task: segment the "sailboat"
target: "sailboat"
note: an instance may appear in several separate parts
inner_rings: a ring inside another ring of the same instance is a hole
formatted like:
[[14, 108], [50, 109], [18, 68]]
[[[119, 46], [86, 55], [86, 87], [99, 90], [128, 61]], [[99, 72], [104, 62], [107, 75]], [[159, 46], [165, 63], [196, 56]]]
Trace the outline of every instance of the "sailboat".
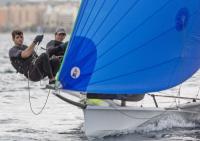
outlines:
[[[124, 101], [128, 101], [141, 100], [145, 94], [166, 90], [174, 87], [184, 82], [197, 72], [200, 66], [200, 0], [97, 0], [82, 0], [76, 22], [60, 69], [57, 76], [57, 80], [59, 83], [59, 89], [76, 92], [84, 95], [89, 99], [98, 98], [99, 100], [104, 99], [116, 99]], [[85, 122], [84, 125], [86, 136], [95, 136], [100, 134], [118, 132], [129, 129], [133, 130], [153, 119], [157, 118], [164, 114], [170, 114], [179, 113], [183, 115], [189, 114], [192, 115], [199, 115], [200, 111], [200, 106], [199, 99], [187, 98], [195, 100], [193, 103], [188, 103], [170, 108], [160, 108], [157, 104], [156, 99], [157, 95], [153, 95], [153, 99], [155, 103], [155, 107], [140, 107], [115, 105], [103, 106], [96, 105], [96, 106], [81, 103], [77, 103], [72, 100], [68, 99], [66, 94], [65, 98], [58, 94], [56, 95], [72, 104], [82, 108], [83, 109]], [[178, 96], [174, 98], [186, 98]]]

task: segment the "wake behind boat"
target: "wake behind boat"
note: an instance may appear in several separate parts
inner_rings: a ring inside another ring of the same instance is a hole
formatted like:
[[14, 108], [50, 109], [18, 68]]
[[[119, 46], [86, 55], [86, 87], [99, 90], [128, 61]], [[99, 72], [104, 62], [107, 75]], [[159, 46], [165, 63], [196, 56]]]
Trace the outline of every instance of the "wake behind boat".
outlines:
[[[111, 0], [107, 1], [103, 0], [83, 0], [80, 9], [74, 29], [57, 78], [59, 82], [59, 88], [64, 90], [80, 92], [84, 95], [86, 100], [95, 98], [102, 99], [118, 99], [124, 102], [129, 100], [134, 101], [134, 97], [140, 96], [142, 97], [146, 94], [169, 89], [182, 83], [189, 78], [199, 69], [200, 63], [200, 8], [200, 0], [195, 0], [191, 1], [185, 0], [159, 0], [155, 2], [154, 0], [144, 1], [135, 0], [129, 1]], [[95, 136], [104, 132], [111, 133], [117, 131], [121, 132], [123, 130], [135, 129], [144, 124], [152, 120], [158, 119], [164, 115], [179, 114], [186, 118], [188, 114], [197, 117], [199, 116], [199, 105], [198, 98], [188, 98], [194, 100], [194, 103], [188, 103], [183, 105], [179, 104], [173, 107], [160, 108], [156, 99], [159, 95], [152, 95], [155, 106], [153, 108], [149, 107], [128, 107], [123, 104], [125, 108], [118, 105], [96, 106], [88, 106], [87, 102], [82, 103], [76, 102], [68, 98], [55, 94], [60, 98], [83, 109], [85, 118], [85, 131], [87, 136]], [[175, 99], [187, 99], [187, 97], [181, 97], [179, 94]]]

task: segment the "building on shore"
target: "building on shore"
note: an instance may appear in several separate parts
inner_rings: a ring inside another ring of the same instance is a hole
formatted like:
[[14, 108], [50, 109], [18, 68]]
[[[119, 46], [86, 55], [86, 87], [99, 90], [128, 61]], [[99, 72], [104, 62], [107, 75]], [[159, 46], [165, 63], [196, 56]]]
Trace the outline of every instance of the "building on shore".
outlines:
[[6, 29], [8, 22], [8, 8], [5, 6], [1, 6], [0, 9], [0, 31], [6, 31]]
[[7, 31], [18, 28], [23, 30], [32, 31], [37, 31], [38, 29], [42, 29], [46, 31], [47, 32], [51, 32], [55, 30], [58, 26], [61, 26], [66, 28], [67, 32], [70, 32], [72, 28], [76, 18], [79, 7], [79, 2], [77, 1], [68, 1], [66, 2], [50, 2], [52, 3], [44, 2], [36, 2], [16, 3], [12, 3], [5, 5], [0, 6], [0, 32]]
[[77, 7], [73, 7], [72, 5], [66, 4], [64, 5], [60, 5], [54, 6], [54, 7], [49, 5], [45, 13], [44, 12], [44, 17], [47, 17], [45, 18], [44, 19], [44, 25], [50, 29], [52, 29], [59, 26], [60, 27], [65, 27], [67, 32], [70, 32], [73, 25], [75, 21], [77, 15], [78, 9]]

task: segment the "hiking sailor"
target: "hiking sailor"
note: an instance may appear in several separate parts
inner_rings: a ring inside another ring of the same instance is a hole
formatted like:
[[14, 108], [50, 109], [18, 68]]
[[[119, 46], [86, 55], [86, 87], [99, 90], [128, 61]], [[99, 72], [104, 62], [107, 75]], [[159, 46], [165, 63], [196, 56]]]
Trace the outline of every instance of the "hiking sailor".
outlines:
[[39, 81], [45, 77], [48, 76], [49, 80], [49, 84], [54, 84], [55, 82], [55, 76], [59, 68], [59, 61], [55, 59], [49, 60], [49, 58], [47, 54], [46, 53], [42, 53], [39, 57], [34, 50], [34, 49], [38, 43], [39, 44], [42, 41], [43, 37], [43, 35], [37, 35], [34, 40], [31, 44], [30, 46], [23, 45], [24, 38], [23, 36], [23, 32], [19, 30], [14, 30], [12, 33], [12, 38], [15, 45], [9, 50], [9, 55], [11, 63], [13, 66], [17, 71], [18, 72], [25, 75], [29, 80], [34, 81]]
[[55, 34], [55, 40], [51, 40], [51, 41], [47, 43], [46, 47], [46, 51], [50, 58], [53, 57], [58, 57], [62, 58], [65, 52], [68, 42], [65, 42], [64, 44], [63, 40], [64, 40], [66, 36], [66, 32], [65, 32], [64, 28], [57, 28]]

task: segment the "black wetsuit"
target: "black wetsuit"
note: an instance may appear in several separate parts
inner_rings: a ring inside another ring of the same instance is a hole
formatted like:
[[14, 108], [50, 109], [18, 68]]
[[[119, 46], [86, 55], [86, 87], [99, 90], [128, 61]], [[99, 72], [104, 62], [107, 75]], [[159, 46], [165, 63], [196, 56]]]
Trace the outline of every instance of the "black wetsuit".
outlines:
[[22, 51], [26, 49], [28, 47], [25, 45], [21, 45], [23, 46], [16, 46], [12, 47], [9, 51], [9, 55], [11, 62], [11, 63], [16, 70], [20, 73], [23, 74], [32, 81], [38, 81], [42, 79], [47, 76], [50, 78], [53, 76], [51, 75], [55, 76], [59, 68], [59, 61], [55, 59], [49, 60], [49, 58], [47, 54], [46, 53], [42, 53], [39, 57], [34, 51], [33, 53], [30, 57], [26, 58], [22, 58], [21, 55]]
[[54, 40], [51, 40], [51, 41], [47, 43], [46, 47], [47, 51], [46, 51], [50, 58], [51, 57], [54, 55], [57, 56], [63, 56], [65, 52], [68, 42], [65, 42], [65, 43]]

